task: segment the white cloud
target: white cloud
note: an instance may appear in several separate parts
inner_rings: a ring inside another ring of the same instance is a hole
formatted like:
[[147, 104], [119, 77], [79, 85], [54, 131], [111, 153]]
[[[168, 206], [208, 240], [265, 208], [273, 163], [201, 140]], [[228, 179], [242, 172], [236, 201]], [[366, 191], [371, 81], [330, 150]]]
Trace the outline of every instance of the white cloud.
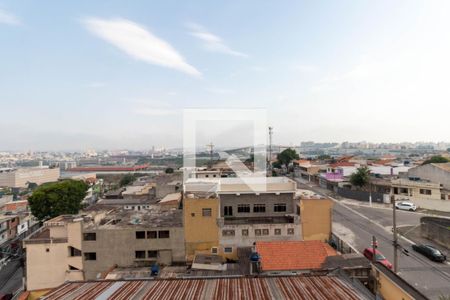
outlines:
[[88, 18], [81, 20], [86, 28], [94, 34], [105, 40], [120, 49], [133, 58], [149, 63], [166, 67], [181, 71], [194, 76], [201, 76], [201, 73], [195, 68], [186, 62], [184, 59], [170, 44], [156, 36], [142, 26], [126, 19], [113, 19]]
[[189, 34], [193, 36], [202, 41], [205, 48], [210, 51], [215, 52], [221, 53], [234, 56], [243, 57], [248, 57], [248, 55], [244, 53], [232, 49], [218, 36], [213, 34], [208, 31], [202, 26], [195, 23], [189, 23], [186, 25], [190, 30]]
[[22, 23], [20, 19], [14, 15], [4, 10], [0, 9], [0, 23], [17, 26], [22, 25]]

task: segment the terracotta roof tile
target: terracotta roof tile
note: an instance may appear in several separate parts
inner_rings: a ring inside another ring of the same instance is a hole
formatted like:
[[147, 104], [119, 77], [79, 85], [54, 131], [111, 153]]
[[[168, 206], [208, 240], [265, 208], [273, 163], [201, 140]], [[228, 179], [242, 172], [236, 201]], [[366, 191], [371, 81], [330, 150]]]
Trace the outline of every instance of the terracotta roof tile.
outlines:
[[263, 271], [301, 270], [320, 269], [327, 257], [337, 255], [336, 251], [327, 244], [320, 241], [274, 241], [270, 242], [256, 242], [256, 250], [261, 257], [261, 267]]

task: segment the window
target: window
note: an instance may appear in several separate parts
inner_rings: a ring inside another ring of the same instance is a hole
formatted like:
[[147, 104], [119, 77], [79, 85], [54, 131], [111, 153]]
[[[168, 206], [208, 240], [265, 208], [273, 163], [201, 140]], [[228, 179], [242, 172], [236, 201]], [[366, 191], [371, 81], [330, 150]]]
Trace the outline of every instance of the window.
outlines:
[[84, 233], [83, 236], [84, 241], [95, 241], [96, 239], [96, 233]]
[[238, 204], [238, 208], [237, 209], [238, 213], [250, 213], [250, 205], [248, 204]]
[[274, 235], [281, 235], [281, 229], [277, 228], [279, 229], [274, 229]]
[[85, 260], [96, 260], [96, 253], [94, 252], [85, 252], [84, 254]]
[[253, 212], [256, 213], [264, 213], [265, 211], [265, 204], [254, 204], [253, 208]]
[[159, 231], [158, 233], [158, 237], [161, 238], [169, 238], [170, 236], [170, 232], [167, 230], [163, 231]]
[[432, 193], [432, 191], [427, 189], [420, 189], [420, 194], [427, 195], [431, 195]]
[[261, 236], [261, 229], [255, 229], [255, 236]]
[[218, 254], [218, 248], [216, 247], [212, 247], [211, 249], [211, 253], [214, 254]]
[[145, 239], [146, 234], [145, 231], [136, 231], [135, 233], [136, 235], [136, 239]]
[[158, 251], [150, 250], [148, 252], [148, 258], [157, 258], [158, 256]]
[[135, 251], [135, 258], [138, 259], [143, 259], [147, 258], [145, 256], [145, 251]]
[[242, 236], [248, 236], [249, 232], [248, 229], [242, 229]]
[[294, 235], [294, 228], [288, 228], [287, 230], [287, 234], [290, 235]]
[[223, 236], [235, 236], [235, 230], [223, 230], [222, 233]]
[[262, 235], [269, 235], [269, 229], [262, 229]]
[[232, 216], [233, 214], [232, 206], [224, 206], [224, 216]]
[[224, 247], [224, 253], [232, 253], [233, 252], [233, 248], [231, 247]]
[[81, 256], [81, 250], [75, 248], [71, 246], [69, 246], [69, 256], [72, 257], [77, 257]]
[[157, 239], [157, 231], [147, 231], [147, 238], [150, 239]]
[[282, 203], [280, 204], [274, 204], [274, 212], [286, 212], [286, 204]]
[[202, 216], [205, 217], [211, 217], [212, 213], [212, 209], [210, 208], [203, 208], [202, 211]]

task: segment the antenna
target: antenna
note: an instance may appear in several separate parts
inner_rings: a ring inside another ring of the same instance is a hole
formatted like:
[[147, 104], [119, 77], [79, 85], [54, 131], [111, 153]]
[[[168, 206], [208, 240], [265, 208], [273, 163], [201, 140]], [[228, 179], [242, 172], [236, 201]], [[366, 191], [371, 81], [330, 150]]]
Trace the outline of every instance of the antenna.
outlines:
[[213, 163], [213, 153], [214, 145], [211, 141], [210, 144], [206, 145], [209, 149], [210, 153], [210, 168], [212, 167]]
[[[270, 126], [268, 127], [269, 131], [269, 153], [268, 160], [269, 170], [271, 173], [272, 169], [271, 161], [272, 157], [272, 139], [273, 131], [273, 127]], [[271, 174], [270, 175], [271, 177]]]

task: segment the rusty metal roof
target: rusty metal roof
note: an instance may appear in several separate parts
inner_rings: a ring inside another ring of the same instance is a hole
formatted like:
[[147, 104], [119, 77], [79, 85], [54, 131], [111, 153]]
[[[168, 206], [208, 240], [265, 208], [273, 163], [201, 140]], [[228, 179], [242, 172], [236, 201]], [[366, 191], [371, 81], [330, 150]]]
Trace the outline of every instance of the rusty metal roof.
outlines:
[[255, 277], [195, 279], [134, 280], [126, 281], [98, 281], [65, 283], [41, 298], [49, 300], [66, 299], [70, 300], [79, 299], [104, 299], [128, 299], [132, 300], [141, 299], [152, 300], [159, 299], [233, 299], [263, 300], [276, 299], [321, 299], [325, 300], [354, 299], [372, 299], [368, 294], [344, 278], [334, 275], [325, 276], [305, 276]]

